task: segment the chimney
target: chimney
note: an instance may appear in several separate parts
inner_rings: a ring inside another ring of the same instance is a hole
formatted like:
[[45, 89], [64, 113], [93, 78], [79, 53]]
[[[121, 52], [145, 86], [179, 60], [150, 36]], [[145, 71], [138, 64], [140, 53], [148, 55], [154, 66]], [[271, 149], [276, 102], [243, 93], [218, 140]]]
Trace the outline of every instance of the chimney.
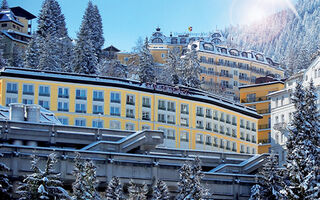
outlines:
[[24, 114], [25, 106], [24, 104], [16, 103], [12, 103], [8, 106], [10, 106], [10, 110], [9, 119], [15, 121], [24, 121]]
[[40, 107], [41, 106], [37, 105], [31, 104], [33, 105], [26, 105], [26, 121], [30, 122], [34, 122], [39, 123], [40, 121]]

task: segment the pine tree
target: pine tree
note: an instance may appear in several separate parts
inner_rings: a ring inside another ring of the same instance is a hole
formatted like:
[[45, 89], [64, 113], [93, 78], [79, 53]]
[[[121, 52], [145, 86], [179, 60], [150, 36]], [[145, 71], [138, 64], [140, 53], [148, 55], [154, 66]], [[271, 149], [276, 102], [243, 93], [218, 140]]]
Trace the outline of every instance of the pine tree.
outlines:
[[13, 49], [13, 53], [10, 65], [12, 66], [21, 68], [24, 67], [24, 60], [23, 60], [25, 56], [25, 53], [23, 48], [19, 46], [16, 45]]
[[142, 38], [140, 37], [139, 37], [136, 42], [134, 47], [132, 48], [132, 52], [135, 53], [139, 53], [141, 51], [144, 44], [144, 42]]
[[100, 58], [102, 46], [103, 46], [104, 42], [103, 32], [102, 19], [97, 6], [98, 5], [94, 5], [93, 8], [93, 18], [90, 20], [94, 21], [92, 23], [92, 41], [94, 41], [95, 54], [96, 53], [98, 57], [99, 58]]
[[97, 70], [99, 75], [102, 76], [109, 76], [113, 77], [126, 78], [127, 76], [127, 68], [126, 66], [121, 64], [120, 61], [112, 59], [113, 60], [102, 59], [97, 66]]
[[[10, 170], [4, 163], [0, 163], [0, 170], [2, 173], [0, 175], [0, 200], [4, 200], [11, 199], [11, 194], [12, 186], [9, 180], [7, 174], [6, 176], [6, 172]], [[3, 154], [0, 154], [0, 157], [3, 157]]]
[[180, 50], [178, 48], [174, 48], [169, 50], [168, 55], [166, 61], [166, 66], [164, 70], [163, 76], [160, 78], [161, 82], [167, 83], [170, 84], [179, 84], [182, 82], [179, 78], [183, 76], [182, 71], [182, 63]]
[[278, 157], [272, 152], [268, 157], [266, 162], [259, 174], [258, 184], [254, 186], [253, 186], [252, 190], [251, 199], [258, 199], [273, 200], [277, 200], [282, 198], [282, 196], [280, 192], [282, 188], [283, 182], [282, 178], [281, 180], [280, 170], [278, 167]]
[[165, 182], [163, 181], [158, 180], [153, 188], [153, 196], [152, 200], [169, 200], [170, 198], [170, 194], [168, 190], [168, 188]]
[[129, 69], [130, 73], [137, 76], [141, 82], [145, 82], [143, 83], [149, 82], [151, 83], [155, 81], [155, 70], [154, 72], [155, 65], [154, 61], [149, 49], [148, 38], [146, 38], [145, 41], [144, 45], [141, 50], [138, 54], [138, 60], [134, 60], [129, 66]]
[[25, 52], [24, 63], [25, 61], [24, 65], [25, 67], [30, 68], [36, 69], [37, 68], [39, 64], [40, 50], [40, 36], [36, 33], [32, 35], [32, 38], [28, 44], [28, 45]]
[[106, 200], [121, 200], [123, 199], [123, 195], [122, 186], [118, 177], [113, 177], [110, 181], [107, 187], [105, 196], [106, 198]]
[[77, 152], [75, 160], [75, 164], [73, 174], [76, 178], [75, 182], [72, 185], [73, 190], [73, 194], [72, 199], [75, 200], [100, 200], [99, 194], [96, 190], [97, 181], [96, 174], [96, 168], [93, 163], [92, 161], [85, 161], [84, 163], [79, 154]]
[[202, 172], [200, 158], [196, 157], [193, 162], [192, 164], [188, 163], [186, 163], [181, 167], [179, 171], [180, 177], [180, 181], [178, 182], [179, 190], [179, 194], [178, 194], [176, 199], [179, 200], [185, 200], [190, 199], [188, 200], [195, 199], [201, 199], [205, 196], [207, 195], [207, 190], [202, 187], [201, 183], [201, 179], [202, 179], [204, 175]]
[[295, 90], [293, 99], [292, 100], [296, 109], [293, 121], [289, 129], [289, 135], [287, 145], [288, 152], [287, 156], [286, 175], [289, 181], [286, 183], [285, 190], [281, 191], [290, 199], [315, 199], [319, 198], [319, 176], [320, 178], [319, 169], [319, 154], [320, 150], [319, 143], [319, 117], [315, 103], [316, 101], [315, 89], [311, 81], [310, 87], [307, 92], [302, 87], [301, 83], [298, 83]]
[[40, 51], [41, 53], [39, 57], [39, 63], [37, 69], [44, 70], [58, 71], [62, 71], [61, 66], [58, 62], [60, 58], [59, 57], [56, 47], [56, 43], [57, 39], [56, 37], [50, 34], [48, 34], [46, 38], [46, 42], [41, 46]]
[[7, 61], [4, 59], [3, 54], [3, 52], [1, 48], [0, 50], [0, 69], [7, 66]]
[[198, 59], [197, 54], [195, 50], [188, 50], [182, 58], [182, 65], [181, 74], [182, 84], [189, 87], [196, 88], [200, 88], [201, 84], [201, 82], [199, 78], [201, 72], [200, 63]]
[[74, 51], [75, 55], [74, 60], [74, 66], [73, 68], [75, 73], [96, 74], [97, 72], [98, 57], [95, 47], [94, 43], [95, 41], [93, 37], [93, 30], [94, 32], [93, 26], [94, 10], [94, 6], [93, 6], [91, 1], [89, 1], [88, 6], [83, 17], [79, 32], [77, 38], [76, 45]]
[[137, 186], [133, 181], [134, 180], [130, 180], [129, 184], [130, 186], [128, 188], [129, 196], [129, 200], [146, 200], [147, 198], [148, 188], [146, 184], [145, 183], [141, 186]]
[[[45, 0], [42, 5], [42, 7], [38, 19], [38, 27], [36, 32], [29, 43], [26, 54], [25, 61], [26, 67], [37, 68], [40, 62], [40, 59], [49, 59], [50, 56], [55, 55], [55, 62], [49, 62], [50, 66], [40, 66], [40, 69], [47, 68], [45, 69], [56, 71], [67, 71], [66, 68], [69, 68], [71, 63], [71, 59], [69, 55], [72, 55], [72, 45], [71, 41], [68, 36], [65, 22], [65, 18], [61, 11], [60, 6], [56, 0]], [[51, 46], [50, 50], [46, 49], [49, 46]], [[57, 44], [52, 45], [53, 41]]]
[[9, 7], [7, 1], [8, 0], [2, 0], [1, 9], [8, 9]]
[[44, 171], [39, 168], [39, 157], [33, 155], [33, 159], [31, 163], [31, 168], [33, 171], [33, 173], [29, 175], [24, 179], [22, 184], [18, 188], [18, 193], [20, 196], [20, 200], [46, 199], [52, 200], [57, 199], [65, 200], [70, 198], [67, 192], [61, 187], [62, 183], [60, 180], [60, 174], [54, 174], [54, 166], [57, 161], [54, 152], [48, 156], [48, 159]]

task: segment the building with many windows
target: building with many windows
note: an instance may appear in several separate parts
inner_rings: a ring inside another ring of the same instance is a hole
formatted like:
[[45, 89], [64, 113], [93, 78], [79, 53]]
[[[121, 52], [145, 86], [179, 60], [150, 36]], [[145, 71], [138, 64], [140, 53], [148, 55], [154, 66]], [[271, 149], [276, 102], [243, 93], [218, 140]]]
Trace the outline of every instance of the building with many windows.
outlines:
[[284, 83], [281, 81], [277, 81], [271, 78], [266, 77], [262, 77], [257, 79], [258, 82], [261, 79], [266, 79], [265, 82], [255, 84], [251, 85], [241, 86], [239, 87], [240, 91], [240, 102], [247, 106], [251, 107], [257, 110], [257, 114], [258, 113], [263, 116], [262, 119], [259, 119], [257, 129], [258, 127], [258, 154], [270, 152], [271, 144], [271, 109], [270, 100], [267, 96], [268, 94], [273, 92], [278, 91], [284, 88]]
[[[227, 48], [225, 45], [225, 40], [222, 34], [218, 31], [196, 37], [187, 34], [167, 37], [158, 29], [152, 35], [149, 41], [150, 50], [155, 62], [162, 64], [166, 63], [168, 53], [170, 49], [178, 48], [182, 53], [185, 48], [193, 49], [197, 51], [201, 66], [201, 73], [200, 78], [203, 82], [203, 88], [208, 91], [221, 94], [231, 99], [239, 100], [239, 86], [253, 84], [255, 83], [256, 78], [263, 77], [267, 75], [272, 75], [277, 78], [284, 78], [284, 72], [278, 64], [261, 53], [253, 51], [241, 51], [234, 48]], [[117, 55], [122, 64], [128, 64], [135, 55], [128, 53], [121, 53], [120, 51]]]
[[164, 146], [169, 147], [187, 149], [200, 149], [216, 151], [224, 151], [257, 154], [257, 120], [262, 117], [253, 109], [217, 96], [196, 89], [160, 84], [149, 84], [136, 81], [113, 78], [74, 74], [14, 68], [5, 68], [0, 71], [1, 95], [1, 105], [7, 105], [11, 103], [38, 104], [54, 113], [63, 124], [69, 125], [128, 130], [143, 130], [148, 129], [161, 130], [165, 133]]
[[287, 127], [293, 119], [293, 113], [296, 111], [291, 99], [295, 89], [297, 82], [302, 82], [304, 87], [308, 87], [312, 79], [316, 88], [316, 92], [318, 96], [318, 100], [317, 104], [319, 110], [320, 106], [320, 98], [319, 100], [320, 92], [320, 57], [317, 57], [312, 63], [305, 71], [302, 71], [288, 78], [285, 82], [285, 88], [279, 91], [272, 93], [268, 95], [271, 100], [271, 136], [272, 138], [271, 143], [271, 147], [273, 151], [279, 155], [279, 164], [281, 165], [285, 163], [286, 153], [286, 144], [288, 136], [288, 131]]

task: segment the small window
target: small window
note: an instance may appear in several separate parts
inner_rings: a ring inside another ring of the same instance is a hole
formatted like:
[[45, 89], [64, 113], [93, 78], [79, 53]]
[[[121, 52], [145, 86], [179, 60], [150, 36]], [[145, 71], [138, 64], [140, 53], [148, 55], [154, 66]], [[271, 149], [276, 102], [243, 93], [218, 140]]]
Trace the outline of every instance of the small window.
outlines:
[[180, 134], [180, 141], [183, 142], [188, 142], [189, 140], [189, 133], [185, 131], [182, 131]]
[[7, 97], [6, 100], [6, 106], [10, 106], [8, 105], [12, 103], [17, 103], [17, 98], [15, 97]]
[[93, 101], [99, 101], [103, 102], [104, 100], [104, 92], [102, 91], [93, 91]]
[[23, 104], [33, 104], [33, 100], [31, 99], [24, 99], [22, 100]]
[[69, 112], [69, 103], [67, 102], [62, 102], [58, 101], [58, 111], [67, 112]]
[[69, 123], [69, 121], [67, 117], [58, 117], [58, 120], [64, 125], [68, 125]]
[[148, 125], [142, 125], [142, 130], [151, 130], [151, 127]]
[[82, 103], [76, 103], [76, 108], [75, 112], [80, 113], [86, 113], [86, 104]]
[[50, 96], [50, 87], [48, 86], [39, 86], [39, 96], [51, 97]]
[[31, 84], [23, 84], [23, 94], [26, 95], [34, 95], [34, 86]]
[[16, 83], [7, 83], [7, 88], [6, 92], [8, 93], [12, 93], [17, 94], [18, 92], [18, 84]]
[[127, 108], [126, 111], [126, 117], [129, 118], [135, 118], [135, 114], [134, 109], [131, 109]]
[[203, 144], [204, 143], [203, 138], [203, 134], [200, 134], [200, 133], [196, 135], [196, 143], [201, 144]]
[[92, 123], [92, 127], [97, 128], [103, 128], [104, 122], [103, 120], [97, 119], [98, 120], [93, 120]]
[[50, 109], [50, 106], [49, 103], [50, 105], [49, 101], [43, 100], [39, 100], [39, 105], [48, 110]]
[[81, 100], [87, 100], [86, 91], [85, 89], [76, 89], [76, 99]]
[[135, 105], [135, 96], [133, 95], [127, 94], [126, 99], [126, 104], [129, 105]]
[[93, 105], [93, 112], [92, 110], [93, 114], [99, 114], [103, 115], [104, 111], [103, 110], [103, 105]]
[[110, 122], [110, 129], [120, 129], [121, 127], [121, 122], [120, 121], [112, 120]]
[[150, 111], [142, 111], [142, 120], [145, 120], [150, 121], [151, 117], [150, 116]]
[[120, 99], [120, 93], [111, 92], [111, 100], [110, 98], [111, 103], [120, 103], [121, 102]]
[[161, 110], [166, 110], [166, 102], [163, 100], [158, 100], [158, 109]]
[[120, 116], [120, 108], [119, 107], [111, 106], [110, 109], [110, 115], [115, 116]]
[[86, 119], [75, 119], [75, 126], [86, 126]]
[[150, 107], [151, 103], [150, 104], [151, 100], [150, 97], [142, 97], [142, 106], [145, 107], [150, 108], [151, 106]]
[[69, 88], [58, 88], [58, 97], [61, 98], [69, 98]]
[[133, 131], [135, 130], [135, 124], [133, 123], [126, 123], [125, 126], [126, 130]]
[[2, 25], [1, 23], [1, 27], [7, 27], [7, 23], [3, 23]]
[[181, 114], [189, 114], [189, 108], [188, 104], [181, 104]]

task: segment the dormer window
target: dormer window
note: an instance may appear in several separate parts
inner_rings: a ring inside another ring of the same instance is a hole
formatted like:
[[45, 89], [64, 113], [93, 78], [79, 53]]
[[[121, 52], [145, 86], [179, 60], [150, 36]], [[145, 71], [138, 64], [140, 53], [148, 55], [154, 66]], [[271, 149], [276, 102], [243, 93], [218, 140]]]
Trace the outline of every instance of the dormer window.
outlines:
[[244, 57], [248, 58], [248, 56], [247, 52], [243, 52], [241, 53], [242, 57]]
[[215, 38], [210, 42], [213, 42], [215, 44], [220, 44], [221, 42], [221, 40], [217, 38]]
[[226, 54], [227, 54], [227, 49], [225, 48], [221, 48], [221, 53]]
[[172, 38], [171, 40], [171, 44], [177, 44], [177, 38]]
[[259, 54], [255, 54], [257, 55], [255, 56], [258, 61], [264, 61], [263, 55]]
[[207, 50], [213, 51], [214, 50], [214, 46], [212, 44], [208, 43], [204, 43], [203, 46], [204, 49]]
[[238, 50], [234, 49], [232, 49], [229, 51], [230, 55], [237, 56], [239, 56], [239, 54]]
[[158, 38], [154, 38], [152, 41], [152, 43], [163, 43], [162, 39]]

